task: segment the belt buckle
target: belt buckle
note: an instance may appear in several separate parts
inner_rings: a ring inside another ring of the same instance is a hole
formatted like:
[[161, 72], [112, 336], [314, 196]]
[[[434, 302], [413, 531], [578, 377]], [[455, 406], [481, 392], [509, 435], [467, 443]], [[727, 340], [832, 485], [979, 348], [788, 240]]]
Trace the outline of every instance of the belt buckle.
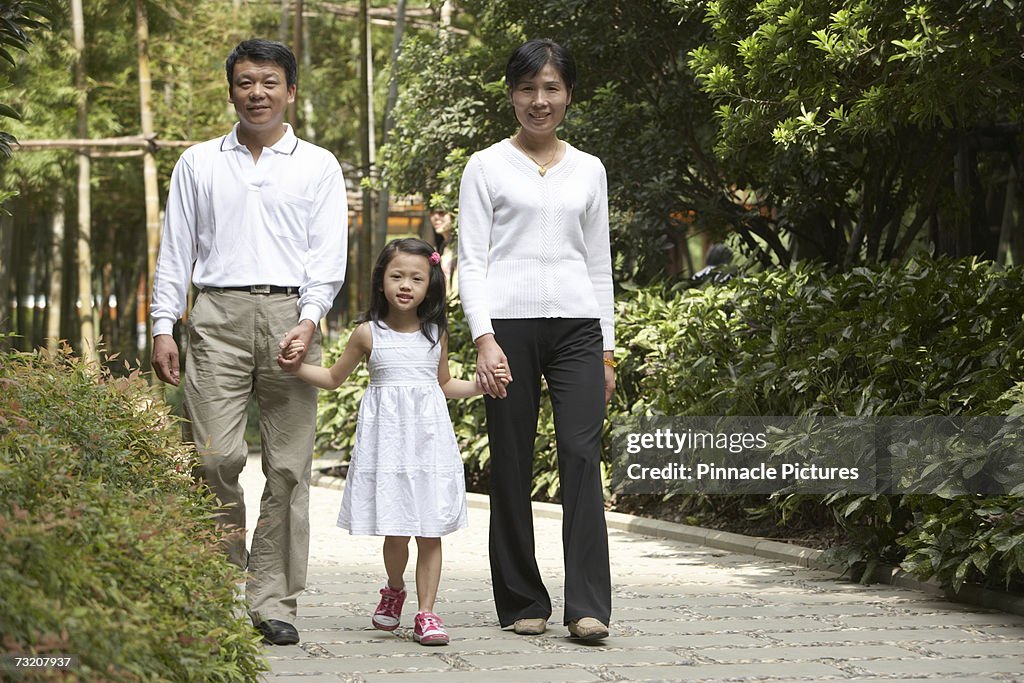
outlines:
[[251, 294], [271, 294], [271, 285], [251, 285], [249, 289]]

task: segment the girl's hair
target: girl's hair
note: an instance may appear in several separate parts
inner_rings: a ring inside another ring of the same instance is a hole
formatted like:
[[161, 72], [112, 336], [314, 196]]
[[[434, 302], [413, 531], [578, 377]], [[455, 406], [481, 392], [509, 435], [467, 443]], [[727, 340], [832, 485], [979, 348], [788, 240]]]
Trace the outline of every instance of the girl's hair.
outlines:
[[[426, 296], [417, 309], [417, 315], [420, 322], [421, 331], [433, 344], [437, 344], [447, 331], [445, 278], [439, 262], [435, 265], [430, 258], [435, 252], [434, 247], [422, 240], [415, 238], [404, 238], [390, 241], [380, 253], [372, 271], [371, 280], [372, 291], [369, 309], [360, 318], [359, 322], [370, 321], [380, 326], [389, 311], [389, 306], [383, 291], [385, 271], [392, 260], [399, 252], [407, 254], [424, 256], [428, 261], [429, 269], [429, 277]], [[434, 339], [430, 330], [431, 325], [436, 325], [439, 339]]]
[[510, 57], [506, 65], [505, 74], [506, 87], [511, 91], [521, 79], [532, 77], [550, 63], [559, 74], [568, 90], [572, 91], [576, 85], [577, 69], [575, 61], [569, 50], [549, 39], [533, 39], [519, 46]]

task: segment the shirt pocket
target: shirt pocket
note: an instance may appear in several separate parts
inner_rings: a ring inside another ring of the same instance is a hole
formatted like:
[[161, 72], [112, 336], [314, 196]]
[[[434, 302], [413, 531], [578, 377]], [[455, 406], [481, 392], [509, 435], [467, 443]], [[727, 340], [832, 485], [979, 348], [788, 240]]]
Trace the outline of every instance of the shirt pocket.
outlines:
[[279, 189], [265, 194], [264, 201], [264, 207], [270, 219], [269, 224], [270, 230], [277, 236], [304, 244], [308, 242], [308, 226], [313, 208], [313, 200], [305, 197]]

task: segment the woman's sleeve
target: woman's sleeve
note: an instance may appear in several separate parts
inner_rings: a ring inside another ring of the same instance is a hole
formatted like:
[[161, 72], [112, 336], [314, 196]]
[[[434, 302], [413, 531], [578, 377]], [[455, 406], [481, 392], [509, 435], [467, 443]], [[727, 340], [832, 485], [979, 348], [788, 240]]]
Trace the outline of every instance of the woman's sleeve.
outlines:
[[485, 334], [493, 333], [488, 306], [487, 274], [493, 213], [492, 203], [479, 157], [475, 153], [468, 163], [462, 177], [460, 189], [458, 224], [458, 285], [462, 306], [474, 340]]
[[614, 350], [614, 310], [612, 276], [612, 265], [610, 249], [608, 199], [606, 171], [598, 161], [598, 188], [594, 198], [587, 210], [584, 227], [584, 237], [587, 249], [587, 268], [599, 307], [604, 351]]

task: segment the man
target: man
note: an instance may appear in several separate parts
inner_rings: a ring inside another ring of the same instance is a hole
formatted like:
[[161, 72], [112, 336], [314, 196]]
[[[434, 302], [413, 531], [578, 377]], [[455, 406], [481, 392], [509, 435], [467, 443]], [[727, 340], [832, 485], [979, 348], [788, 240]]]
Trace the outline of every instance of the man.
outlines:
[[[184, 406], [201, 460], [202, 477], [224, 506], [220, 521], [237, 528], [228, 541], [228, 559], [248, 571], [246, 597], [252, 621], [270, 644], [295, 644], [300, 639], [293, 624], [299, 595], [305, 587], [308, 553], [308, 500], [317, 390], [276, 366], [277, 353], [294, 339], [302, 339], [312, 363], [320, 360], [318, 322], [329, 309], [344, 279], [347, 242], [346, 192], [340, 165], [330, 152], [298, 139], [284, 120], [288, 104], [294, 101], [297, 84], [296, 58], [284, 44], [263, 40], [246, 40], [233, 49], [226, 62], [229, 96], [239, 119], [230, 134], [188, 148], [173, 170], [153, 291], [154, 372], [165, 382], [179, 384], [179, 353], [171, 329], [184, 310], [190, 281], [200, 289], [187, 324], [188, 350], [185, 373]], [[238, 477], [246, 461], [245, 426], [248, 399], [254, 391], [259, 404], [263, 468], [268, 477], [250, 553], [245, 548], [245, 509]], [[299, 366], [304, 354], [284, 363]]]

